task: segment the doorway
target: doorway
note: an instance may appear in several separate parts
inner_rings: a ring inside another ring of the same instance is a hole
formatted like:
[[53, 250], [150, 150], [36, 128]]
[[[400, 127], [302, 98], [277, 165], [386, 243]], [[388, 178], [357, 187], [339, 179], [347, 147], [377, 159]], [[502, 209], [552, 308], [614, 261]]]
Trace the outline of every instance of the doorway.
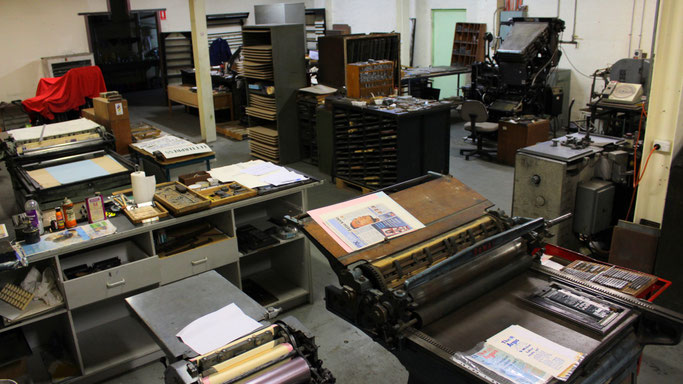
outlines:
[[159, 51], [158, 47], [159, 23], [156, 11], [129, 11], [126, 0], [110, 0], [111, 13], [102, 15], [87, 15], [87, 23], [91, 47], [96, 63], [101, 69], [108, 89], [126, 92], [152, 89], [161, 87]]
[[[466, 21], [466, 9], [432, 9], [432, 66], [451, 66], [451, 60], [456, 23]], [[433, 87], [441, 90], [440, 94], [440, 98], [444, 98], [456, 96], [460, 94], [458, 87], [458, 75], [439, 77], [433, 79]], [[465, 83], [461, 79], [461, 84]]]

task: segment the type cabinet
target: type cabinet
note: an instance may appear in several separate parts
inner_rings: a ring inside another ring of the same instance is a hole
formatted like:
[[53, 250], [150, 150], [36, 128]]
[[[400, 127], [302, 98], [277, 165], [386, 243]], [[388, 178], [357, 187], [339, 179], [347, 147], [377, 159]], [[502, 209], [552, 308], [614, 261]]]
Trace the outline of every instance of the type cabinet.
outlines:
[[[51, 266], [57, 274], [57, 285], [65, 300], [62, 304], [37, 316], [12, 323], [0, 328], [0, 334], [21, 331], [31, 350], [21, 363], [35, 382], [70, 380], [101, 380], [155, 360], [164, 354], [137, 319], [131, 317], [124, 300], [128, 296], [214, 269], [256, 299], [270, 306], [288, 309], [311, 301], [311, 272], [308, 240], [300, 234], [255, 251], [239, 252], [235, 229], [248, 223], [264, 230], [271, 225], [269, 218], [300, 214], [306, 211], [307, 189], [319, 183], [313, 182], [179, 217], [167, 217], [158, 222], [135, 226], [123, 215], [110, 219], [117, 228], [116, 234], [29, 256], [29, 267], [34, 266], [41, 270]], [[210, 241], [199, 240], [196, 246], [181, 249], [170, 255], [165, 254], [157, 239], [161, 233], [208, 224], [212, 229], [207, 235]], [[77, 277], [66, 277], [64, 269], [84, 264], [90, 265], [114, 257], [119, 257], [121, 265]], [[30, 268], [0, 272], [0, 286], [8, 282], [19, 284]], [[74, 375], [62, 378], [51, 377], [47, 367], [57, 359], [70, 368]], [[196, 293], [188, 292], [188, 300]]]

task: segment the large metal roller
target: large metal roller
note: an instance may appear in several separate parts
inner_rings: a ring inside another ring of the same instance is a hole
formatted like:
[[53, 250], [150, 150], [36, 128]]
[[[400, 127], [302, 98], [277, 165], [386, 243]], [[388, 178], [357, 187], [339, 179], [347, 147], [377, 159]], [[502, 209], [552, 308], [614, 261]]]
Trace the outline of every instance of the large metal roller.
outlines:
[[423, 326], [438, 319], [448, 312], [453, 310], [505, 281], [510, 277], [529, 267], [533, 257], [527, 254], [524, 241], [520, 238], [503, 245], [478, 258], [471, 261], [431, 281], [413, 289], [408, 292], [419, 306], [417, 312], [420, 322]]

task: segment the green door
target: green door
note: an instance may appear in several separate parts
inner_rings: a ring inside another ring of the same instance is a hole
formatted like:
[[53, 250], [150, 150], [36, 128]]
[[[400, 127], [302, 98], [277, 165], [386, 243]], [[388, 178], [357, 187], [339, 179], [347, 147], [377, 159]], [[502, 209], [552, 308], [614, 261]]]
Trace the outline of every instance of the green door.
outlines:
[[[432, 66], [450, 66], [454, 40], [455, 26], [457, 22], [466, 22], [466, 9], [432, 9]], [[434, 78], [433, 87], [441, 90], [440, 95], [440, 99], [459, 95], [458, 84], [458, 75], [440, 77]], [[462, 75], [461, 86], [465, 80], [465, 75]]]

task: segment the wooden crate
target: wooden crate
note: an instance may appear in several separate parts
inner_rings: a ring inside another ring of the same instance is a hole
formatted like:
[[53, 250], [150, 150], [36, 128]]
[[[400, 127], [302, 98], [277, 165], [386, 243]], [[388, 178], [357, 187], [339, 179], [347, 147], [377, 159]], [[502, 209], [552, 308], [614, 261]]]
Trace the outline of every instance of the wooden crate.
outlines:
[[[188, 188], [176, 181], [157, 184], [154, 199], [169, 209], [174, 216], [178, 216], [191, 213], [208, 208], [211, 202], [209, 199]], [[177, 186], [180, 186], [188, 191], [182, 193], [177, 191]]]

